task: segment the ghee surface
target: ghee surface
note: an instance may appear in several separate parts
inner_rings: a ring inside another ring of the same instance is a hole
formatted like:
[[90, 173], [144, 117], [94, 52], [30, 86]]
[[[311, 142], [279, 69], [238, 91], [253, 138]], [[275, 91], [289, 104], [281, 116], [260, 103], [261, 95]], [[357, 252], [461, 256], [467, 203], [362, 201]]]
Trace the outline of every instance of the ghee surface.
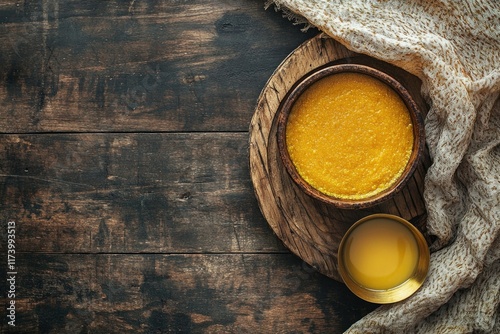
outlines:
[[419, 252], [417, 242], [410, 230], [402, 224], [394, 220], [382, 218], [376, 218], [367, 221], [359, 225], [349, 234], [345, 242], [344, 260], [346, 269], [353, 280], [368, 288], [380, 290], [384, 290], [398, 286], [412, 276], [417, 266]]
[[313, 187], [323, 193], [334, 197], [346, 199], [363, 199], [376, 195], [394, 184], [404, 171], [412, 151], [413, 141], [413, 132], [411, 119], [405, 103], [393, 89], [379, 80], [367, 75], [356, 73], [341, 73], [327, 76], [312, 85], [303, 92], [294, 104], [290, 113], [286, 129], [286, 139], [288, 151], [292, 161], [301, 177]]

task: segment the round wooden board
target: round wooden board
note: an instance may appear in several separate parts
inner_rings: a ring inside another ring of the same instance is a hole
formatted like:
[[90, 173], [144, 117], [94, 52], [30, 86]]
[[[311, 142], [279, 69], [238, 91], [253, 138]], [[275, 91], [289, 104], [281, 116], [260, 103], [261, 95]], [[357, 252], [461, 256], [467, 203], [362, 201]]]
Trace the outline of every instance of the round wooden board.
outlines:
[[275, 116], [281, 101], [297, 80], [315, 68], [341, 59], [368, 64], [390, 73], [403, 83], [417, 101], [425, 116], [426, 106], [420, 96], [420, 83], [419, 79], [402, 70], [368, 57], [363, 57], [350, 51], [333, 39], [324, 34], [320, 34], [300, 46], [283, 61], [271, 76], [259, 97], [257, 106], [250, 125], [249, 153], [251, 177], [261, 211], [274, 232], [291, 251], [320, 272], [336, 280], [340, 280], [337, 270], [337, 250], [342, 237], [347, 230], [356, 220], [373, 213], [389, 213], [398, 215], [410, 221], [424, 232], [426, 214], [423, 196], [423, 180], [430, 161], [427, 149], [412, 178], [405, 188], [392, 199], [373, 208], [361, 210], [341, 210], [311, 198], [298, 188], [286, 171], [279, 157], [277, 146]]

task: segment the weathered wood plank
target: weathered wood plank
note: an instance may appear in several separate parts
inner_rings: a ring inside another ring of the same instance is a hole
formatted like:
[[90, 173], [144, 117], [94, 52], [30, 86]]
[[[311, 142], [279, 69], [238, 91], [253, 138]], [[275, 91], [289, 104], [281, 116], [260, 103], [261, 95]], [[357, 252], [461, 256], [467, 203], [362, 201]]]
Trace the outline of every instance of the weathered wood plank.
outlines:
[[[18, 248], [23, 251], [44, 252], [231, 252], [273, 252], [285, 251], [260, 213], [249, 176], [247, 133], [179, 133], [173, 134], [76, 134], [0, 135], [0, 204], [1, 234], [5, 233], [7, 220], [14, 220], [18, 226]], [[0, 249], [6, 249], [3, 242]]]
[[[112, 255], [98, 254], [76, 255], [23, 253], [18, 255], [15, 298], [16, 314], [16, 327], [11, 332], [68, 333], [175, 333], [340, 333], [357, 319], [376, 307], [360, 300], [348, 291], [344, 285], [317, 273], [299, 259], [289, 254], [137, 255]], [[7, 322], [3, 320], [0, 325], [2, 332], [7, 329]], [[2, 295], [1, 305], [11, 301]]]
[[64, 131], [246, 131], [258, 96], [267, 79], [284, 57], [303, 41], [311, 37], [316, 31], [305, 33], [272, 10], [263, 10], [264, 2], [259, 0], [217, 1], [95, 1], [56, 1], [28, 2], [21, 6], [15, 1], [0, 6], [0, 113], [0, 132], [13, 133]]
[[[16, 221], [16, 328], [0, 321], [0, 332], [77, 333], [164, 333], [175, 332], [208, 333], [260, 332], [275, 333], [305, 332], [310, 333], [340, 332], [376, 306], [357, 300], [343, 285], [317, 273], [283, 247], [260, 213], [251, 185], [248, 164], [248, 126], [259, 94], [267, 79], [287, 54], [318, 31], [312, 30], [305, 34], [273, 10], [263, 11], [263, 0], [125, 1], [15, 1], [0, 3], [0, 249], [0, 254], [6, 254], [6, 222]], [[8, 298], [2, 294], [0, 317], [5, 320]], [[0, 265], [0, 278], [8, 278], [5, 266]]]

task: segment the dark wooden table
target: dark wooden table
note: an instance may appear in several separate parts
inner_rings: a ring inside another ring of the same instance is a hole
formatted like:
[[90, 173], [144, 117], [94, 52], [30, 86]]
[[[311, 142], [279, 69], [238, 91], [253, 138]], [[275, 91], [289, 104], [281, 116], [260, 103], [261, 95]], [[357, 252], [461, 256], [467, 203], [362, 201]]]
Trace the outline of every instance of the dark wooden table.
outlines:
[[319, 32], [312, 29], [305, 33], [272, 9], [264, 10], [264, 1], [251, 0], [217, 1], [107, 1], [46, 0], [40, 1], [1, 1], [0, 8], [0, 130], [1, 319], [1, 332], [38, 333], [339, 333], [377, 306], [359, 300], [341, 284], [320, 274], [288, 251], [274, 234], [260, 212], [250, 178], [248, 163], [248, 127], [261, 89], [280, 62], [301, 43]]

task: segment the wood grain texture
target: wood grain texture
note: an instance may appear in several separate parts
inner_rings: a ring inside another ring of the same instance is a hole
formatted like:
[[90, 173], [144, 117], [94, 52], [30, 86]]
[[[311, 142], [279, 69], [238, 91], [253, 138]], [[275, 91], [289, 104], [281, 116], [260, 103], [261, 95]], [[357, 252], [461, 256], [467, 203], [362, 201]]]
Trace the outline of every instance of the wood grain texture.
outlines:
[[[337, 270], [337, 252], [342, 237], [350, 226], [360, 218], [373, 213], [388, 213], [397, 215], [411, 221], [424, 232], [426, 212], [423, 197], [423, 179], [430, 162], [427, 149], [408, 185], [391, 199], [372, 207], [358, 210], [340, 209], [325, 204], [305, 194], [294, 182], [287, 172], [280, 158], [277, 141], [277, 123], [275, 119], [276, 112], [283, 98], [296, 81], [315, 68], [336, 60], [347, 58], [354, 60], [357, 55], [349, 51], [337, 42], [325, 35], [318, 35], [300, 46], [278, 67], [261, 94], [250, 128], [250, 167], [254, 186], [261, 210], [272, 228], [288, 248], [311, 265], [329, 277], [340, 280]], [[427, 110], [420, 95], [418, 78], [386, 64], [379, 64], [373, 60], [373, 64], [400, 78], [417, 100], [425, 115]]]
[[[0, 333], [225, 333], [246, 332], [269, 333], [339, 333], [376, 306], [359, 300], [341, 284], [323, 276], [287, 250], [262, 216], [253, 190], [248, 161], [248, 128], [260, 91], [277, 66], [298, 45], [318, 33], [313, 29], [305, 33], [272, 10], [264, 11], [262, 0], [128, 1], [106, 1], [45, 0], [39, 1], [2, 1], [0, 7], [0, 254], [6, 255], [7, 221], [16, 221], [16, 328], [6, 326], [5, 309], [10, 300], [0, 295]], [[2, 263], [0, 271], [2, 293], [7, 272]]]
[[[374, 305], [355, 299], [344, 286], [321, 275], [297, 258], [288, 254], [216, 254], [142, 255], [76, 254], [72, 255], [54, 254], [50, 255], [24, 253], [19, 256], [17, 284], [19, 288], [16, 298], [18, 321], [22, 326], [8, 332], [75, 333], [220, 333], [253, 332], [266, 333], [315, 332], [322, 333], [346, 329], [352, 321], [373, 309]], [[6, 324], [3, 320], [0, 325], [2, 330], [7, 329]]]
[[[75, 253], [79, 252], [249, 252], [284, 251], [262, 217], [252, 191], [247, 158], [247, 133], [177, 133], [173, 134], [75, 134], [7, 135], [0, 136], [0, 181], [0, 198], [2, 234], [6, 231], [7, 219], [16, 220], [21, 237], [17, 243], [22, 251]], [[5, 250], [6, 245], [2, 243], [1, 249]]]
[[26, 2], [23, 6], [14, 1], [0, 5], [0, 82], [1, 132], [15, 133], [41, 131], [246, 131], [260, 90], [273, 70], [289, 52], [305, 39], [313, 36], [314, 30], [305, 35], [272, 10], [264, 11], [262, 1], [95, 1], [67, 1]]

